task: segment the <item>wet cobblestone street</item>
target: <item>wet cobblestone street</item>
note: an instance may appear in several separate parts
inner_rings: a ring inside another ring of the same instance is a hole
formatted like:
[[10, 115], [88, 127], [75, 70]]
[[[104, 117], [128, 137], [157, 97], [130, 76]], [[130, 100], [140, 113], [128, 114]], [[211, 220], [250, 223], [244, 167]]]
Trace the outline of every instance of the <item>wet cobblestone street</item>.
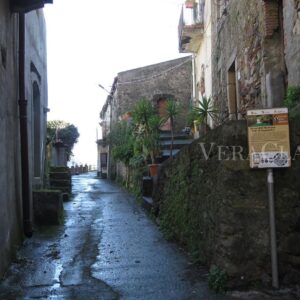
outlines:
[[16, 260], [12, 265], [5, 278], [0, 285], [0, 300], [19, 299], [148, 299], [162, 300], [191, 299], [234, 299], [225, 295], [217, 295], [208, 290], [205, 278], [207, 274], [204, 268], [194, 266], [185, 254], [175, 245], [166, 241], [156, 225], [136, 203], [133, 197], [109, 181], [97, 179], [93, 172], [85, 175], [73, 176], [73, 196], [69, 202], [64, 203], [65, 214], [64, 225], [41, 228], [36, 231], [33, 238], [25, 240]]

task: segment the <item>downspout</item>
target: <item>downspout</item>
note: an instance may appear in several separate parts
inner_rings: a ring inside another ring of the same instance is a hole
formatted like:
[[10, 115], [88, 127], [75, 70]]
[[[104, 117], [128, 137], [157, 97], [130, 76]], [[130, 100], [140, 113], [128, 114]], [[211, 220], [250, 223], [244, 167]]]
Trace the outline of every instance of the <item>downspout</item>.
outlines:
[[[109, 142], [108, 147], [108, 151], [107, 168], [107, 176], [109, 179], [113, 179], [111, 177], [112, 170], [111, 167], [112, 169], [111, 161], [112, 163], [111, 156], [111, 142]], [[113, 97], [110, 93], [108, 96], [109, 97], [110, 113], [109, 117], [110, 121], [109, 126], [109, 132], [111, 135], [112, 129], [112, 111], [113, 101]]]
[[22, 183], [23, 225], [24, 234], [28, 237], [32, 237], [33, 231], [32, 213], [31, 204], [29, 174], [29, 166], [28, 143], [28, 137], [27, 114], [27, 101], [25, 98], [25, 15], [22, 11], [19, 15], [19, 110], [20, 126], [21, 156], [22, 178]]
[[196, 68], [195, 64], [196, 66], [195, 59], [195, 55], [193, 52], [192, 57], [192, 92], [193, 106], [197, 103], [195, 103], [196, 101]]
[[[110, 117], [109, 115], [110, 121], [110, 134], [112, 131], [112, 127], [113, 109], [113, 103], [115, 99], [114, 93], [115, 94], [117, 87], [118, 77], [117, 75], [114, 79], [112, 87], [110, 92], [108, 96], [110, 99], [109, 104], [110, 102]], [[111, 143], [109, 143], [108, 156], [109, 154], [108, 160], [108, 164], [107, 171], [108, 169], [107, 175], [109, 179], [111, 179], [112, 169], [112, 161], [111, 154], [112, 156], [111, 145], [112, 147]]]

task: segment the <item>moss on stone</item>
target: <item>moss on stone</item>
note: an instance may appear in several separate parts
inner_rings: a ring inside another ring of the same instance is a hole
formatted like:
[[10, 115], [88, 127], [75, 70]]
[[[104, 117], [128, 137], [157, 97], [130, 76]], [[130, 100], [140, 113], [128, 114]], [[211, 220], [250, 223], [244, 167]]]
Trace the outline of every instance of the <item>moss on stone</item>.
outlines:
[[[268, 196], [265, 170], [253, 170], [249, 168], [248, 153], [247, 131], [246, 122], [240, 121], [231, 121], [217, 128], [181, 151], [173, 160], [165, 163], [161, 169], [158, 186], [155, 193], [155, 205], [159, 211], [160, 225], [167, 237], [176, 240], [187, 247], [188, 251], [194, 254], [195, 260], [209, 264], [216, 264], [229, 275], [229, 280], [236, 285], [244, 285], [259, 281], [263, 273], [270, 273]], [[300, 231], [299, 227], [300, 221], [300, 181], [298, 180], [300, 172], [300, 155], [292, 163], [292, 168], [287, 169], [275, 170], [276, 217], [279, 246], [279, 259], [291, 250], [286, 249], [291, 243], [284, 242], [286, 238], [291, 233]], [[219, 160], [218, 146], [230, 146], [225, 155], [232, 158], [232, 146], [239, 146], [243, 147], [242, 157], [235, 160]], [[291, 148], [292, 154], [300, 143], [300, 121], [291, 123]], [[203, 153], [200, 143], [204, 143], [209, 151], [211, 143], [216, 143], [207, 158]], [[287, 274], [288, 270], [294, 267], [280, 259], [279, 263]], [[280, 247], [283, 242], [286, 248]]]

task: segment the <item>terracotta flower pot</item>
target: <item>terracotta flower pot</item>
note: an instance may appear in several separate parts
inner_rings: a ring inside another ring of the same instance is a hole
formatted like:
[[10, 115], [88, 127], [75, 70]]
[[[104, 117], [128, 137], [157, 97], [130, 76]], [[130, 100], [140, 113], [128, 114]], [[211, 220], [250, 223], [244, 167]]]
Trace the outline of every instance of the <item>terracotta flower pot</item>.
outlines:
[[157, 164], [150, 164], [149, 167], [149, 172], [151, 177], [157, 176], [158, 172], [159, 165]]

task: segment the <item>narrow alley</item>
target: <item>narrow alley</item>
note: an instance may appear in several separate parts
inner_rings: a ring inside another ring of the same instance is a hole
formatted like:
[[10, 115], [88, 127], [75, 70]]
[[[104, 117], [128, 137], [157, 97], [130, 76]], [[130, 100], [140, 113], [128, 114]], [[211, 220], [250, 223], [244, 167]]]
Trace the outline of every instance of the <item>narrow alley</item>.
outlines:
[[165, 241], [159, 229], [136, 203], [134, 198], [109, 181], [97, 179], [94, 173], [90, 173], [73, 177], [73, 198], [65, 204], [65, 216], [64, 225], [38, 229], [32, 238], [26, 240], [14, 263], [0, 286], [0, 299], [6, 300], [13, 299], [157, 299], [232, 299], [223, 295], [216, 295], [210, 292], [204, 279], [207, 272], [192, 265], [186, 255], [174, 245]]

